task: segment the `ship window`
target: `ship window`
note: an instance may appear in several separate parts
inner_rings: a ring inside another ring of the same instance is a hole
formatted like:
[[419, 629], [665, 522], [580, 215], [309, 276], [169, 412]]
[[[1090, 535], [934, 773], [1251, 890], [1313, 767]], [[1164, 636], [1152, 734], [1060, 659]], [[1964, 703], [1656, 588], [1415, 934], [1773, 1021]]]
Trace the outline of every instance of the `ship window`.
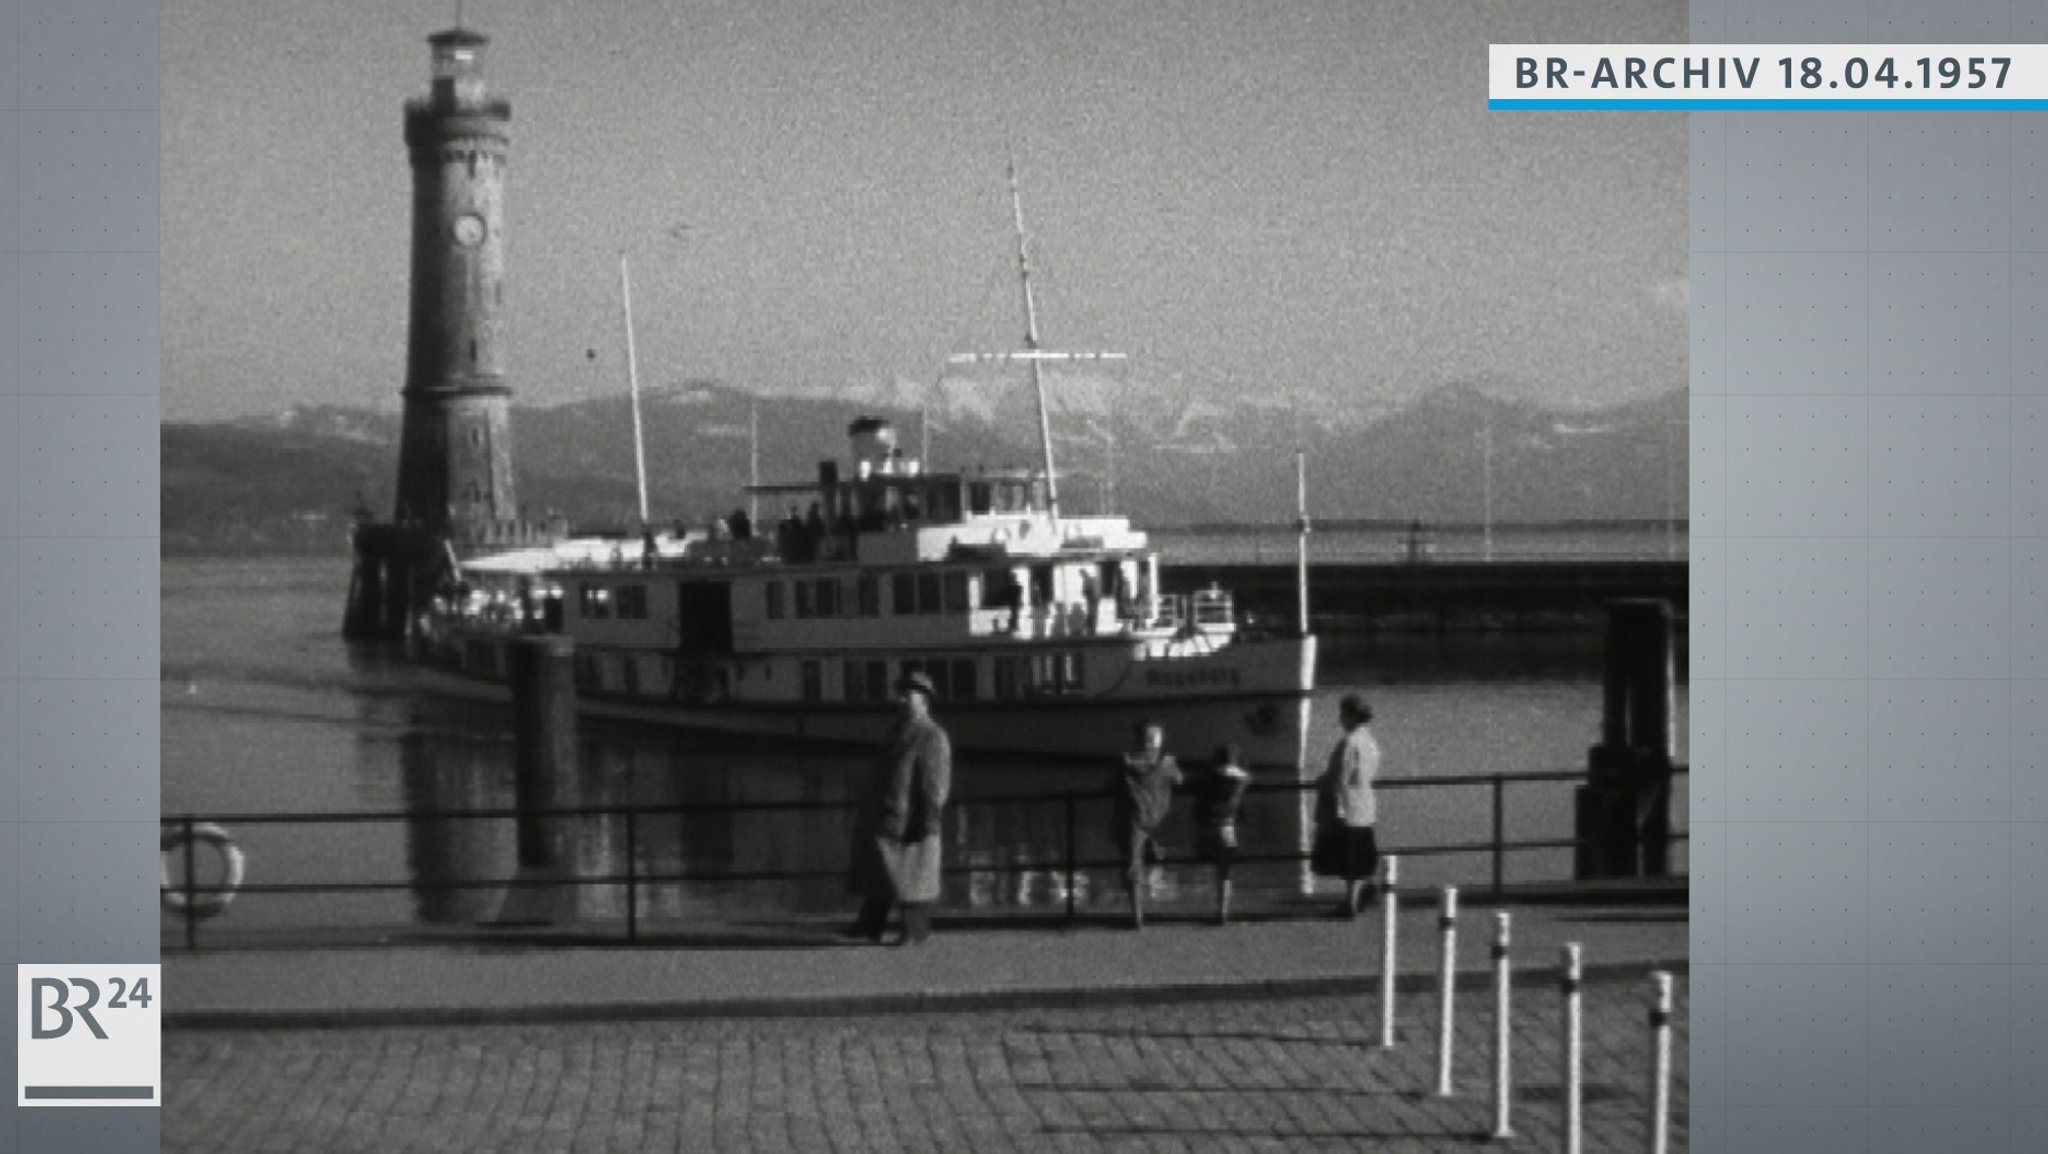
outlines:
[[581, 586], [579, 590], [579, 606], [581, 616], [587, 619], [606, 619], [612, 617], [610, 591], [603, 586]]
[[622, 680], [622, 688], [625, 693], [635, 695], [640, 694], [640, 684], [638, 662], [635, 656], [628, 654], [622, 660], [621, 666]]
[[976, 662], [971, 658], [962, 658], [951, 661], [950, 678], [953, 700], [974, 700], [978, 696]]
[[1055, 597], [1055, 586], [1054, 567], [1049, 565], [1037, 565], [1031, 567], [1030, 572], [1033, 604], [1040, 605], [1051, 604]]
[[801, 665], [802, 696], [805, 701], [822, 701], [823, 694], [821, 662], [814, 660], [805, 660]]
[[1013, 571], [1006, 569], [992, 569], [984, 571], [980, 582], [981, 608], [1007, 608], [1021, 603], [1022, 587], [1015, 579]]
[[1082, 655], [1077, 652], [1067, 652], [1059, 655], [1060, 672], [1059, 683], [1059, 691], [1069, 693], [1080, 692], [1084, 687]]
[[857, 582], [858, 612], [860, 616], [869, 617], [878, 616], [880, 612], [880, 597], [879, 580], [871, 575], [862, 575]]
[[911, 615], [917, 613], [915, 575], [908, 573], [892, 574], [892, 608], [894, 615]]
[[1053, 654], [1037, 654], [1032, 656], [1029, 682], [1027, 691], [1029, 695], [1037, 696], [1056, 692], [1057, 682], [1056, 660]]
[[590, 693], [601, 693], [603, 689], [602, 669], [599, 660], [593, 655], [583, 654], [577, 656], [575, 666], [577, 683], [579, 691]]
[[835, 579], [818, 579], [816, 591], [816, 614], [820, 617], [836, 617], [841, 611], [839, 582]]
[[784, 591], [781, 581], [768, 581], [766, 585], [766, 616], [770, 619], [780, 619], [784, 617]]
[[645, 620], [648, 615], [647, 588], [643, 585], [620, 585], [616, 590], [616, 616], [622, 620]]
[[843, 689], [847, 701], [854, 702], [873, 702], [886, 701], [890, 694], [887, 678], [887, 663], [880, 660], [848, 661], [844, 663], [845, 684]]
[[799, 619], [807, 619], [815, 616], [814, 587], [810, 581], [797, 581], [792, 583], [794, 588], [794, 616]]
[[930, 517], [933, 521], [943, 523], [954, 522], [960, 520], [960, 490], [956, 483], [943, 483], [935, 483], [931, 492]]
[[998, 697], [1054, 695], [1080, 693], [1084, 687], [1082, 656], [1079, 652], [1040, 653], [1026, 658], [1009, 659], [1017, 663], [1006, 668], [1000, 663], [997, 668], [996, 693]]
[[970, 604], [968, 582], [968, 574], [964, 571], [949, 571], [944, 576], [944, 610], [950, 613], [963, 613], [968, 611]]
[[974, 514], [989, 514], [993, 506], [993, 495], [991, 485], [986, 482], [972, 482], [968, 488], [968, 499], [969, 511]]
[[943, 612], [943, 594], [941, 574], [933, 572], [917, 574], [917, 588], [918, 610], [920, 614], [935, 615]]

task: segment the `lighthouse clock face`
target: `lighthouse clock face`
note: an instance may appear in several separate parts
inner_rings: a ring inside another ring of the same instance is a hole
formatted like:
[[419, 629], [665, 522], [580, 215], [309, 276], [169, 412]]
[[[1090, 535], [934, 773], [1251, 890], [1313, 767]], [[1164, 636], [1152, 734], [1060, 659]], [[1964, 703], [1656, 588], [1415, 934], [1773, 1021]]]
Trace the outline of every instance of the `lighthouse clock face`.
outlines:
[[482, 218], [473, 214], [467, 214], [457, 218], [453, 225], [453, 237], [457, 244], [466, 247], [473, 247], [481, 243], [485, 236], [486, 228]]

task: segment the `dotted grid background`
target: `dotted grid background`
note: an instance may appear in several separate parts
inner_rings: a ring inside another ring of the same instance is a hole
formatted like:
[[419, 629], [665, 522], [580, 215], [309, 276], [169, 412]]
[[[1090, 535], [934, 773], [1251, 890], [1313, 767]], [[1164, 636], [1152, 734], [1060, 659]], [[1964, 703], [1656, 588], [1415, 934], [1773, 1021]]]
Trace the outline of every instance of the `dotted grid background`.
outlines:
[[[2048, 1151], [2048, 655], [2048, 113], [1693, 113], [1691, 117], [1692, 655], [1692, 1149], [1699, 1151]], [[1695, 42], [2048, 42], [2048, 0], [1692, 0]]]
[[159, 800], [158, 671], [159, 567], [159, 7], [155, 0], [0, 0], [0, 964], [5, 964], [7, 1040], [0, 1050], [8, 1090], [0, 1101], [0, 1151], [142, 1152], [158, 1150], [158, 1115], [154, 1110], [18, 1110], [13, 1106], [16, 1059], [15, 962], [156, 961], [158, 916], [152, 891]]

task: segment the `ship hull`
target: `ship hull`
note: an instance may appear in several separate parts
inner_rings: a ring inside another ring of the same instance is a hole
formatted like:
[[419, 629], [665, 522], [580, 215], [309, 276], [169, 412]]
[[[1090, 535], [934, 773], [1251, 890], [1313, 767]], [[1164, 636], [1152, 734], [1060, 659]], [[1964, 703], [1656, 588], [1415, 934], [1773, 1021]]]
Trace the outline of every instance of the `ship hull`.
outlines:
[[[1237, 743], [1248, 765], [1298, 768], [1308, 727], [1315, 643], [1312, 637], [1237, 643], [1214, 655], [1132, 664], [1133, 673], [1098, 695], [1010, 701], [940, 701], [934, 710], [958, 751], [1065, 758], [1104, 758], [1130, 746], [1135, 726], [1149, 720], [1164, 726], [1170, 751], [1190, 761], [1206, 761], [1220, 744]], [[888, 702], [854, 704], [830, 701], [683, 700], [586, 690], [578, 695], [578, 712], [585, 717], [760, 739], [871, 747], [883, 742], [898, 715]], [[509, 705], [512, 691], [502, 678], [436, 665], [419, 668], [422, 685], [431, 692]]]

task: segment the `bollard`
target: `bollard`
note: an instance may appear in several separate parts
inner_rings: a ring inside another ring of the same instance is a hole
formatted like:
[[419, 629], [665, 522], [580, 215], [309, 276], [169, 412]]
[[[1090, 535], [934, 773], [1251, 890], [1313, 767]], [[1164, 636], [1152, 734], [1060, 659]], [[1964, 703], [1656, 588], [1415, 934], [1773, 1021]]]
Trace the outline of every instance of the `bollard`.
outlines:
[[1383, 896], [1384, 910], [1383, 961], [1381, 979], [1381, 1047], [1391, 1049], [1395, 1044], [1395, 1016], [1398, 907], [1397, 887], [1398, 875], [1398, 857], [1390, 855], [1384, 858], [1384, 887]]
[[1581, 946], [1577, 942], [1563, 946], [1563, 974], [1560, 986], [1564, 1002], [1563, 1073], [1565, 1081], [1563, 1101], [1563, 1154], [1582, 1154], [1582, 1113], [1581, 982]]
[[1666, 971], [1653, 974], [1655, 1000], [1650, 1016], [1652, 1032], [1654, 1061], [1651, 1086], [1652, 1115], [1649, 1147], [1652, 1154], [1668, 1154], [1670, 1121], [1671, 1091], [1672, 1043], [1670, 1020], [1673, 1008], [1673, 976]]
[[1437, 1093], [1438, 1097], [1450, 1097], [1454, 1094], [1453, 1077], [1454, 1015], [1456, 975], [1456, 928], [1458, 891], [1456, 887], [1442, 887], [1440, 908], [1441, 956], [1440, 1018]]
[[508, 646], [513, 686], [515, 785], [518, 863], [523, 867], [552, 867], [558, 864], [559, 849], [552, 822], [540, 815], [555, 807], [560, 787], [575, 780], [577, 765], [577, 728], [573, 641], [565, 636], [549, 635], [516, 639]]
[[514, 705], [516, 835], [518, 872], [497, 917], [498, 924], [555, 924], [575, 918], [576, 888], [566, 882], [556, 818], [545, 815], [556, 806], [560, 790], [573, 788], [577, 772], [577, 704], [574, 640], [560, 634], [519, 637], [508, 644]]
[[1589, 781], [1575, 792], [1575, 878], [1665, 876], [1668, 866], [1671, 778], [1675, 748], [1675, 664], [1671, 605], [1660, 600], [1625, 599], [1609, 603], [1602, 737], [1588, 752]]
[[1495, 975], [1494, 1129], [1491, 1136], [1495, 1141], [1514, 1138], [1511, 1122], [1511, 1016], [1510, 913], [1498, 910], [1495, 916], [1495, 935], [1492, 951]]

